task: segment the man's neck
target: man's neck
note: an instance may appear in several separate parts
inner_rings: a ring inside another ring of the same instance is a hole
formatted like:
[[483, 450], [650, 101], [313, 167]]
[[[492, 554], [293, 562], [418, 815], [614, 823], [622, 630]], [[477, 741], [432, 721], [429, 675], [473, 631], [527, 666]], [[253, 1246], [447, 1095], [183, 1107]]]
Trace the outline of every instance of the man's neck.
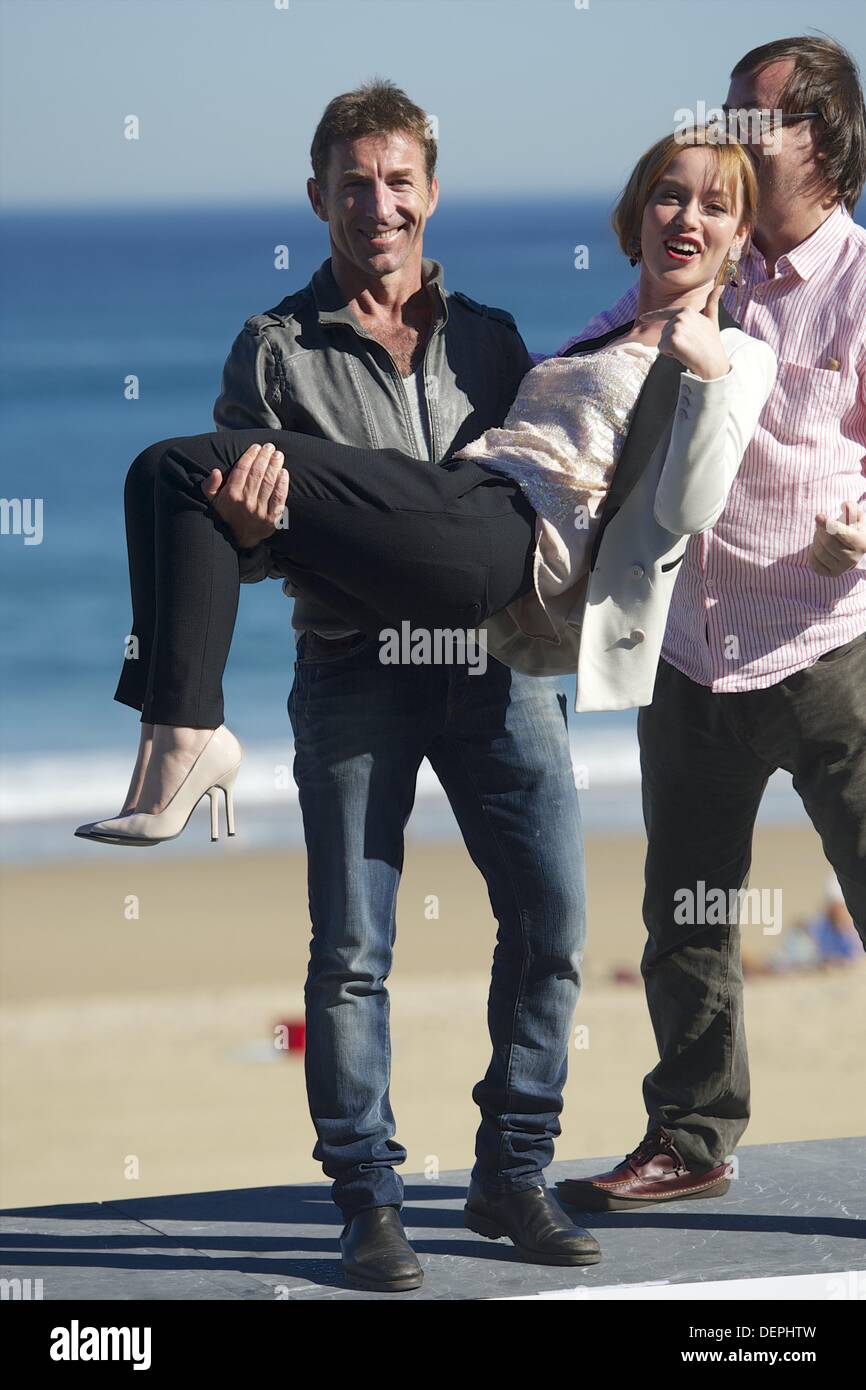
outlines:
[[797, 203], [780, 209], [777, 217], [774, 210], [762, 212], [767, 222], [759, 221], [753, 237], [754, 246], [765, 258], [768, 276], [773, 276], [777, 260], [798, 246], [817, 230], [838, 207], [838, 200], [831, 203]]
[[332, 248], [331, 267], [334, 278], [349, 307], [361, 321], [404, 322], [406, 317], [405, 308], [410, 305], [412, 318], [426, 315], [429, 296], [425, 293], [420, 256], [393, 274], [385, 277], [366, 276], [354, 266], [335, 255]]

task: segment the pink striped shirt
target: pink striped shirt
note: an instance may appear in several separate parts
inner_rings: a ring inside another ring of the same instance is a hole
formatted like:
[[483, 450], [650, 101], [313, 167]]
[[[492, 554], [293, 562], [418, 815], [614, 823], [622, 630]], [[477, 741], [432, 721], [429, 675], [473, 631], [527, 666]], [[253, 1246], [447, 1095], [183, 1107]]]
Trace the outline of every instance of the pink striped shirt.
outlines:
[[[769, 343], [778, 357], [778, 377], [718, 521], [711, 529], [690, 538], [672, 598], [662, 656], [691, 679], [718, 692], [769, 687], [866, 631], [866, 556], [855, 569], [835, 578], [817, 575], [806, 565], [818, 511], [836, 519], [845, 499], [866, 500], [866, 235], [840, 203], [812, 235], [777, 261], [774, 275], [768, 278], [765, 259], [754, 247], [740, 263], [740, 290], [728, 287], [722, 301], [746, 332]], [[601, 334], [635, 317], [637, 286], [632, 287], [609, 311], [601, 313], [563, 347]], [[839, 371], [826, 367], [831, 358], [839, 362]]]

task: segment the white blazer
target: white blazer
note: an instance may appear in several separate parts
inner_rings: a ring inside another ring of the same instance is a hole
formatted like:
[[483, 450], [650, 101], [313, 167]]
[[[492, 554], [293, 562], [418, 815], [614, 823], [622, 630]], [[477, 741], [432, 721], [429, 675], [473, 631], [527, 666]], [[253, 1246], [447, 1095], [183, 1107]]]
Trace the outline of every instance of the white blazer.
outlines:
[[[744, 333], [720, 305], [721, 338], [731, 365], [727, 376], [705, 381], [665, 354], [657, 357], [641, 390], [596, 534], [590, 573], [574, 589], [573, 602], [559, 640], [525, 635], [508, 608], [482, 623], [489, 654], [514, 669], [535, 676], [577, 674], [575, 711], [622, 709], [650, 704], [674, 585], [689, 536], [712, 527], [723, 510], [730, 489], [776, 377], [777, 359], [769, 345]], [[571, 353], [594, 351], [632, 328], [629, 322], [598, 338], [575, 344]]]

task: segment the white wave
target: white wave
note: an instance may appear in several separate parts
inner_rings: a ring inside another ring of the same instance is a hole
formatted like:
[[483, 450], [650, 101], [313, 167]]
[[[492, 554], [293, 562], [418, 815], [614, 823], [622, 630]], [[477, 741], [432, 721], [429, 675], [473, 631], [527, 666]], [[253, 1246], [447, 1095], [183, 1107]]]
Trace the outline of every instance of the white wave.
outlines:
[[[84, 820], [115, 814], [128, 785], [134, 750], [112, 750], [102, 753], [64, 751], [11, 755], [0, 760], [0, 823], [78, 818]], [[638, 785], [639, 767], [636, 741], [632, 732], [588, 730], [582, 737], [579, 730], [572, 734], [571, 751], [577, 785], [581, 790], [612, 789]], [[245, 756], [236, 787], [237, 794], [249, 807], [275, 808], [297, 804], [297, 790], [292, 773], [293, 747], [290, 741], [265, 744], [245, 743]], [[445, 799], [435, 773], [425, 759], [418, 773], [417, 798]]]

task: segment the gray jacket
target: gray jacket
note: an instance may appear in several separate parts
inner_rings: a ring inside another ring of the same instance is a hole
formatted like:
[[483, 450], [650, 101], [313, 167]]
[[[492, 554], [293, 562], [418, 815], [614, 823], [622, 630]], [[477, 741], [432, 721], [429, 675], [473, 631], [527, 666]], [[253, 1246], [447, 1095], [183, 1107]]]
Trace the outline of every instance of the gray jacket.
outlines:
[[[399, 449], [413, 457], [418, 453], [406, 388], [390, 352], [359, 325], [337, 285], [328, 259], [318, 268], [309, 284], [266, 312], [249, 318], [235, 341], [224, 366], [220, 393], [213, 414], [218, 429], [269, 428], [292, 430], [350, 444]], [[502, 424], [522, 378], [534, 365], [510, 313], [479, 304], [459, 292], [446, 292], [440, 263], [424, 259], [421, 272], [434, 300], [434, 319], [421, 366], [433, 467], [490, 428]], [[344, 620], [288, 585], [286, 591], [296, 597], [292, 626], [334, 636], [349, 630]], [[241, 581], [252, 582], [282, 573], [266, 543], [241, 554]]]

